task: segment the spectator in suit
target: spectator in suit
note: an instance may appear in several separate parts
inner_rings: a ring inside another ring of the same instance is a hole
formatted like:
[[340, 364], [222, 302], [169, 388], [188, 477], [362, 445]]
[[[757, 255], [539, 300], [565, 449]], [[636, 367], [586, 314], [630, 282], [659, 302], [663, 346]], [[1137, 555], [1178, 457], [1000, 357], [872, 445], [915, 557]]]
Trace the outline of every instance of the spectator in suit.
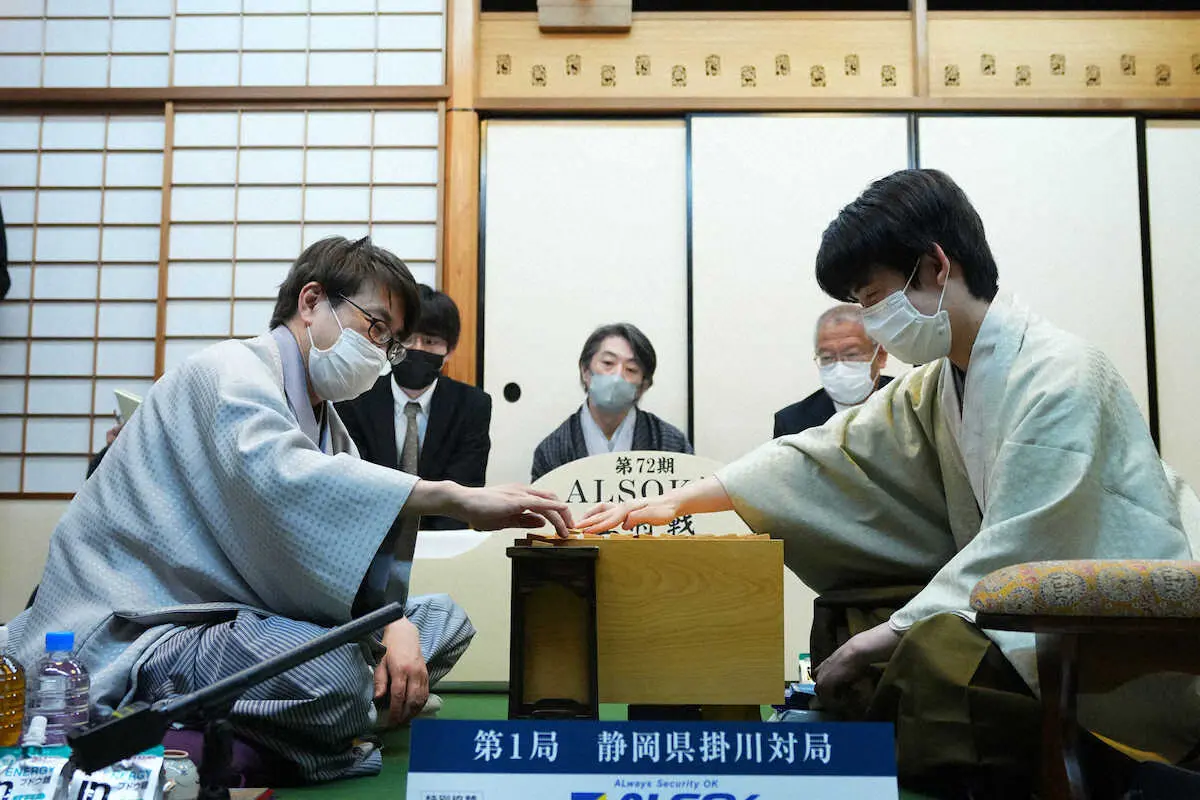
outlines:
[[[491, 397], [483, 390], [441, 375], [446, 360], [458, 344], [461, 327], [460, 315], [453, 299], [441, 292], [420, 284], [420, 318], [410, 339], [405, 342], [407, 356], [363, 395], [335, 406], [364, 460], [414, 474], [425, 480], [449, 480], [466, 486], [483, 487], [490, 450]], [[430, 516], [422, 518], [421, 528], [439, 530], [469, 527], [464, 523], [447, 517]]]
[[774, 438], [822, 425], [836, 413], [865, 402], [872, 393], [892, 380], [889, 376], [881, 375], [880, 370], [887, 364], [887, 351], [867, 337], [862, 320], [862, 310], [858, 305], [842, 304], [829, 309], [818, 318], [815, 333], [815, 358], [823, 387], [802, 400], [786, 407], [774, 415]]
[[647, 450], [692, 453], [692, 446], [684, 433], [655, 415], [637, 408], [637, 403], [652, 384], [657, 362], [655, 350], [643, 332], [631, 323], [618, 323], [599, 327], [586, 340], [579, 360], [580, 380], [587, 397], [580, 409], [573, 413], [541, 442], [535, 450], [531, 473], [534, 481], [559, 466], [585, 457], [604, 453]]

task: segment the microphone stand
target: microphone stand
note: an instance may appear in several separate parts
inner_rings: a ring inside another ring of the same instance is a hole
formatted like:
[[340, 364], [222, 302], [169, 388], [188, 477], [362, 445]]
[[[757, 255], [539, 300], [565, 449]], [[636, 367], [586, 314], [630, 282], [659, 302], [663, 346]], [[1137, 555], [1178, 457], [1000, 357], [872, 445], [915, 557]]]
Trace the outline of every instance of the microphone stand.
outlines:
[[226, 718], [237, 698], [250, 688], [345, 644], [357, 641], [403, 616], [404, 605], [393, 602], [363, 617], [333, 629], [301, 646], [229, 676], [193, 693], [148, 704], [143, 702], [130, 704], [114, 713], [112, 718], [82, 733], [69, 733], [72, 757], [79, 768], [90, 773], [160, 744], [172, 723], [197, 718], [205, 721], [202, 766], [200, 770], [200, 800], [228, 800], [233, 738], [232, 727]]

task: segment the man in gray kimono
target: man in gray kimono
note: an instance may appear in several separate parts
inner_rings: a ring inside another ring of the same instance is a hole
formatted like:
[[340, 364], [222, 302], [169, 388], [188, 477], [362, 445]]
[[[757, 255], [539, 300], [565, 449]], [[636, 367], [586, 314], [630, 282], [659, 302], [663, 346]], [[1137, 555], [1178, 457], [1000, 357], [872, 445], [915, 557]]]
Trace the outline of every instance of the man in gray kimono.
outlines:
[[[715, 476], [656, 498], [593, 510], [579, 525], [588, 533], [642, 523], [665, 524], [677, 516], [733, 509], [754, 529], [783, 539], [787, 566], [816, 591], [920, 584], [924, 589], [882, 624], [856, 634], [819, 666], [814, 677], [821, 702], [835, 704], [877, 664], [885, 664], [866, 714], [895, 721], [900, 775], [916, 781], [961, 770], [988, 776], [977, 796], [1018, 797], [1037, 760], [1037, 669], [1033, 635], [976, 629], [968, 597], [978, 581], [993, 570], [1020, 562], [1080, 558], [1190, 559], [1198, 521], [1196, 496], [1164, 467], [1131, 392], [1103, 353], [998, 294], [998, 271], [977, 213], [952, 179], [935, 170], [909, 170], [879, 180], [840, 213], [824, 233], [816, 264], [817, 280], [831, 297], [863, 305], [866, 333], [900, 360], [921, 365], [820, 427], [777, 439], [721, 469]], [[1083, 696], [1079, 718], [1088, 728], [1127, 744], [1181, 758], [1200, 740], [1200, 694], [1186, 676], [1150, 676], [1105, 696]]]
[[304, 781], [378, 772], [379, 751], [358, 741], [376, 722], [375, 701], [389, 701], [391, 722], [407, 720], [423, 706], [430, 684], [458, 659], [474, 631], [463, 613], [444, 596], [406, 598], [409, 563], [394, 554], [412, 552], [412, 542], [397, 542], [407, 515], [438, 514], [459, 518], [482, 530], [550, 523], [564, 531], [568, 512], [552, 496], [518, 487], [474, 488], [427, 480], [362, 461], [332, 405], [366, 391], [391, 362], [398, 362], [419, 310], [417, 287], [404, 262], [368, 241], [332, 237], [310, 246], [298, 257], [280, 288], [269, 332], [252, 340], [219, 342], [160, 378], [112, 446], [112, 452], [77, 494], [56, 528], [36, 603], [12, 623], [10, 645], [23, 664], [36, 663], [46, 631], [74, 630], [78, 656], [91, 673], [93, 706], [102, 710], [188, 692], [291, 648], [390, 600], [407, 601], [405, 618], [386, 627], [380, 647], [348, 645], [251, 689], [235, 704], [230, 719], [238, 735], [291, 763]]

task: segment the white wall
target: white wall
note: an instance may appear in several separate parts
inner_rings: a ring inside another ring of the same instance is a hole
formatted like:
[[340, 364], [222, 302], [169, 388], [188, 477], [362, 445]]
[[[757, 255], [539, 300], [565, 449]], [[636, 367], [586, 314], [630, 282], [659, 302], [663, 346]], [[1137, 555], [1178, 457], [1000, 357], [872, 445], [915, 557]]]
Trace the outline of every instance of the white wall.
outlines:
[[44, 500], [0, 500], [0, 624], [15, 617], [24, 607], [33, 588], [38, 584], [46, 561], [51, 533], [68, 504], [66, 501]]

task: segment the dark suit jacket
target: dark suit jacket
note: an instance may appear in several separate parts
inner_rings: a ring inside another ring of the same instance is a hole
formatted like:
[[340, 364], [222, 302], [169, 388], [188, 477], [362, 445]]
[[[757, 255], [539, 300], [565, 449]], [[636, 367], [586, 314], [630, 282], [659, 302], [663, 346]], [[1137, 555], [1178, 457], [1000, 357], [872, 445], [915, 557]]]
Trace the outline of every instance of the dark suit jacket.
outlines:
[[[484, 486], [490, 447], [491, 396], [480, 389], [443, 376], [439, 379], [430, 402], [428, 425], [418, 464], [418, 477], [429, 480], [449, 480], [468, 486]], [[391, 385], [392, 375], [380, 378], [368, 392], [353, 400], [336, 404], [336, 409], [365, 461], [399, 469], [399, 456], [396, 445], [396, 414]], [[422, 529], [452, 529], [469, 527], [462, 522], [445, 517], [423, 517]]]
[[[822, 388], [800, 401], [786, 407], [775, 414], [774, 421], [774, 438], [803, 431], [809, 428], [822, 425], [837, 412], [832, 399], [826, 391]], [[876, 391], [889, 383], [894, 378], [880, 374]]]

